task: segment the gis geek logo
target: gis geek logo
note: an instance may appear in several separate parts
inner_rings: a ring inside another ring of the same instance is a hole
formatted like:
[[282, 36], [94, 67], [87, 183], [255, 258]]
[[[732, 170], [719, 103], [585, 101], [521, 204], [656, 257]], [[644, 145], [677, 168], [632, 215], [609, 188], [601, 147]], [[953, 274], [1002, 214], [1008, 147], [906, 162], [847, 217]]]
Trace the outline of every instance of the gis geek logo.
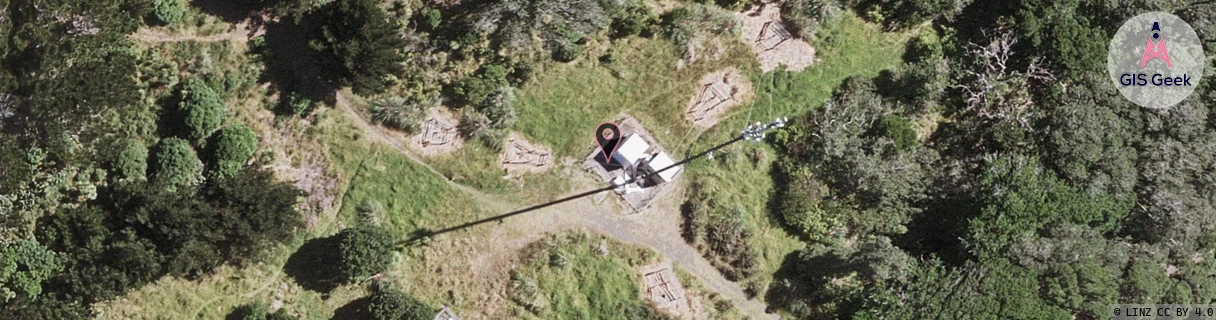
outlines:
[[1181, 102], [1193, 91], [1203, 74], [1204, 62], [1203, 49], [1195, 32], [1186, 22], [1171, 14], [1160, 12], [1149, 12], [1129, 19], [1112, 38], [1108, 52], [1108, 70], [1121, 94], [1136, 104], [1149, 108], [1160, 109], [1167, 108]]
[[[1150, 60], [1157, 58], [1164, 60], [1168, 67], [1173, 66], [1170, 62], [1167, 48], [1165, 43], [1165, 39], [1160, 38], [1160, 28], [1158, 22], [1154, 22], [1152, 28], [1153, 33], [1151, 38], [1149, 38], [1145, 48], [1143, 56], [1140, 63], [1140, 67], [1144, 68], [1146, 63]], [[1156, 38], [1157, 42], [1155, 45], [1153, 42]]]
[[[1143, 73], [1133, 74], [1125, 73], [1120, 76], [1120, 84], [1124, 86], [1145, 86], [1151, 84], [1155, 86], [1192, 86], [1190, 75], [1184, 74], [1178, 77], [1172, 77], [1163, 75], [1159, 73], [1152, 74], [1150, 78], [1146, 80], [1147, 74]], [[1165, 62], [1166, 68], [1172, 67], [1165, 39], [1160, 35], [1161, 30], [1158, 22], [1152, 22], [1152, 35], [1147, 40], [1139, 65], [1142, 70], [1150, 60], [1159, 59]]]

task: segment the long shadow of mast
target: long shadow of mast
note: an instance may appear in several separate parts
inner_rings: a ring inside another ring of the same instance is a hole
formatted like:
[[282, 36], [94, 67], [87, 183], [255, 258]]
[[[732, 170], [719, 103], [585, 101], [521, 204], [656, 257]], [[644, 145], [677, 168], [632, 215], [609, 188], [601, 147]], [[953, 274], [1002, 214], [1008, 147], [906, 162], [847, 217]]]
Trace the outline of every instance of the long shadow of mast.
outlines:
[[[598, 193], [615, 189], [618, 186], [611, 185], [607, 186], [524, 208], [506, 213], [437, 230], [421, 229], [412, 233], [410, 237], [402, 242], [402, 246], [411, 246], [428, 243], [429, 239], [439, 235], [495, 221], [500, 222], [507, 218], [580, 198]], [[644, 181], [666, 170], [682, 165], [739, 141], [750, 138], [746, 135], [740, 135], [730, 140], [658, 170], [634, 177], [623, 184], [629, 184], [640, 180]]]

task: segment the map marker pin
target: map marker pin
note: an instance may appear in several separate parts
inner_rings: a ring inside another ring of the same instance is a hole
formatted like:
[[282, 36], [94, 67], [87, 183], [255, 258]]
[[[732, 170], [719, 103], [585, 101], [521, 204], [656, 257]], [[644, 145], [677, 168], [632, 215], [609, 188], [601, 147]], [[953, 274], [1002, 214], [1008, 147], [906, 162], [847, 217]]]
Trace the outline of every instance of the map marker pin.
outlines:
[[603, 122], [595, 129], [595, 137], [598, 148], [599, 147], [605, 163], [611, 163], [613, 153], [614, 154], [622, 139], [620, 130], [616, 124], [611, 122]]

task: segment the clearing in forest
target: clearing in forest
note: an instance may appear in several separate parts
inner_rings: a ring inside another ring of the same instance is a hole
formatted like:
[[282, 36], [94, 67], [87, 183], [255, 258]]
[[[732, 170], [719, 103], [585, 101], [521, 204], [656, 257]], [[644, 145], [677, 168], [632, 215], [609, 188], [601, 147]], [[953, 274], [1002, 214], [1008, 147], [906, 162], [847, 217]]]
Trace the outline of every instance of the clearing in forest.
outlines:
[[786, 29], [785, 24], [780, 15], [779, 5], [771, 3], [765, 3], [738, 14], [742, 22], [741, 35], [743, 39], [755, 53], [763, 71], [767, 72], [775, 69], [780, 65], [784, 65], [789, 71], [800, 71], [814, 63], [816, 51], [810, 44], [794, 36]]
[[713, 127], [729, 109], [744, 102], [752, 96], [752, 85], [735, 67], [729, 67], [706, 75], [698, 83], [697, 91], [693, 95], [686, 108], [685, 118], [696, 126], [703, 127]]

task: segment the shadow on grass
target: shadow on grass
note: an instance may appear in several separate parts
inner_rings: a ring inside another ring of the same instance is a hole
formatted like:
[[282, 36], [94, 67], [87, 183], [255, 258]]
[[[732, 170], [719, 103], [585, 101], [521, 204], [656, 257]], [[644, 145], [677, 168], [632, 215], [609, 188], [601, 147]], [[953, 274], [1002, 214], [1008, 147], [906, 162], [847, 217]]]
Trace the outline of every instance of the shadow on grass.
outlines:
[[337, 320], [342, 319], [372, 319], [365, 311], [370, 303], [370, 298], [366, 296], [355, 300], [335, 310], [334, 315], [331, 319]]
[[339, 262], [337, 237], [331, 237], [311, 239], [304, 243], [288, 260], [284, 268], [285, 273], [292, 278], [303, 288], [324, 294], [328, 293], [341, 284], [338, 274], [337, 266]]

